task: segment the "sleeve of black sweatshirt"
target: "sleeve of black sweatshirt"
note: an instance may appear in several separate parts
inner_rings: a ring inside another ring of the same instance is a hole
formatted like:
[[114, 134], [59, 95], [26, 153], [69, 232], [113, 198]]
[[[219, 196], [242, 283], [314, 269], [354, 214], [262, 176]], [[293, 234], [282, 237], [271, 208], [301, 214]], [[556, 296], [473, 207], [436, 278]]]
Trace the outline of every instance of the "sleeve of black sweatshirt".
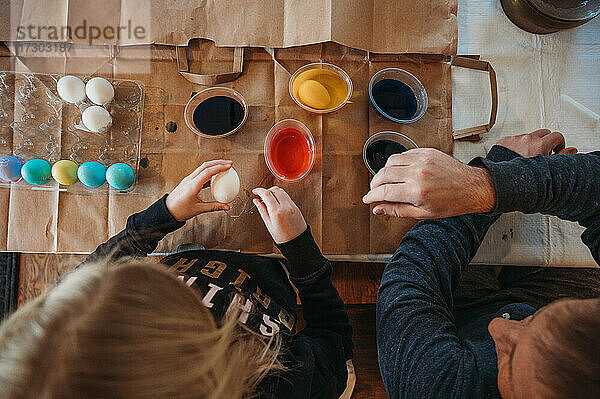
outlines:
[[155, 250], [158, 243], [165, 235], [178, 229], [183, 226], [186, 222], [178, 222], [171, 214], [167, 208], [165, 202], [167, 195], [165, 195], [144, 211], [129, 216], [125, 229], [96, 248], [96, 250], [85, 259], [84, 263], [93, 262], [102, 259], [116, 259], [124, 257], [143, 257]]
[[330, 278], [332, 269], [330, 262], [323, 256], [312, 236], [309, 227], [305, 232], [290, 242], [277, 246], [288, 261], [288, 267], [291, 281], [298, 289], [306, 327], [295, 336], [288, 355], [290, 363], [302, 365], [303, 372], [296, 375], [310, 375], [309, 381], [302, 381], [303, 388], [310, 392], [309, 398], [338, 398], [346, 387], [347, 377], [346, 361], [352, 358], [353, 347], [352, 338], [352, 331], [344, 304]]

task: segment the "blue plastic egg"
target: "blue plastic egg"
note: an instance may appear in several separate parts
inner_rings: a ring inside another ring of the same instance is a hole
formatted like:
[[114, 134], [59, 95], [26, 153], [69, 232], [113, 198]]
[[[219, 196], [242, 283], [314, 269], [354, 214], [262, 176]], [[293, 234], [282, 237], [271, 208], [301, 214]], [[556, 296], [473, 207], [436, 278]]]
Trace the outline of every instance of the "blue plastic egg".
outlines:
[[78, 178], [81, 182], [84, 185], [91, 188], [96, 188], [101, 186], [105, 182], [106, 178], [106, 167], [102, 164], [98, 162], [94, 161], [88, 161], [79, 166], [77, 173]]
[[51, 164], [47, 161], [43, 159], [33, 159], [28, 161], [22, 166], [21, 171], [22, 176], [24, 180], [33, 185], [42, 185], [46, 183], [51, 177]]
[[14, 182], [18, 181], [21, 177], [21, 170], [23, 163], [20, 159], [14, 156], [4, 156], [0, 158], [0, 180], [8, 182]]
[[135, 178], [135, 174], [133, 168], [127, 164], [121, 163], [115, 163], [108, 168], [106, 172], [106, 179], [109, 185], [115, 189], [120, 190], [124, 190], [129, 188], [133, 183]]

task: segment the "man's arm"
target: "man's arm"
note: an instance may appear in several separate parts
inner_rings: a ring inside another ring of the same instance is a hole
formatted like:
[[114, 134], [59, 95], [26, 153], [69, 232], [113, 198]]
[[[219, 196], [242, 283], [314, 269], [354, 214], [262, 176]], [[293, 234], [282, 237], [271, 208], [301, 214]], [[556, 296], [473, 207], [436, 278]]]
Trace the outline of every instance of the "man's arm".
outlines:
[[[486, 380], [480, 373], [472, 348], [458, 338], [452, 311], [452, 294], [458, 283], [463, 269], [473, 257], [488, 228], [502, 209], [500, 205], [506, 198], [495, 189], [494, 174], [462, 164], [439, 152], [433, 153], [429, 150], [419, 150], [397, 156], [385, 167], [389, 170], [374, 178], [365, 202], [382, 202], [374, 208], [375, 214], [382, 210], [390, 214], [426, 218], [497, 210], [487, 215], [473, 214], [419, 223], [405, 236], [392, 260], [385, 269], [379, 293], [377, 312], [378, 347], [382, 376], [391, 397], [430, 397], [435, 396], [480, 397], [486, 394]], [[521, 160], [509, 160], [519, 155], [499, 145], [491, 150], [487, 160], [478, 160], [473, 164], [493, 169], [500, 165], [507, 165]], [[537, 144], [542, 143], [546, 154], [553, 151], [573, 153], [574, 149], [564, 149], [564, 138], [560, 144], [555, 142], [556, 134], [544, 139], [550, 132], [536, 131], [533, 136]], [[519, 193], [513, 191], [508, 197], [519, 198]], [[503, 155], [492, 160], [494, 154]]]
[[[454, 293], [464, 269], [474, 256], [486, 233], [497, 217], [485, 215], [465, 215], [446, 219], [440, 219], [420, 222], [405, 235], [398, 249], [384, 271], [377, 299], [377, 345], [381, 373], [390, 398], [407, 397], [483, 397], [486, 393], [486, 388], [472, 352], [458, 337], [452, 310]], [[503, 147], [495, 146], [486, 157], [491, 162], [499, 162], [516, 158], [517, 154]]]
[[381, 373], [390, 398], [435, 397], [485, 397], [486, 388], [472, 351], [458, 336], [453, 313], [453, 292], [459, 283], [461, 274], [475, 254], [487, 230], [496, 218], [480, 215], [466, 215], [445, 219], [439, 219], [420, 222], [407, 233], [383, 273], [377, 301], [377, 345]]
[[562, 219], [577, 222], [586, 229], [581, 238], [589, 248], [596, 262], [600, 265], [600, 151], [588, 154], [541, 156], [531, 158], [519, 158], [509, 162], [493, 163], [480, 158], [476, 159], [472, 164], [484, 166], [489, 172], [492, 179], [497, 199], [492, 211], [495, 214], [512, 211], [520, 211], [524, 213], [540, 213], [557, 216]]
[[499, 143], [529, 158], [519, 158], [505, 162], [493, 162], [479, 158], [466, 165], [439, 151], [431, 149], [416, 149], [390, 157], [387, 164], [372, 180], [371, 189], [363, 199], [364, 203], [377, 203], [373, 212], [427, 219], [473, 213], [488, 213], [495, 214], [512, 211], [520, 211], [526, 213], [540, 213], [557, 216], [563, 219], [577, 222], [587, 228], [581, 238], [589, 248], [596, 262], [600, 264], [600, 152], [577, 154], [575, 148], [565, 148], [564, 138], [560, 133], [547, 130], [539, 130], [527, 135], [504, 138]]
[[[490, 175], [485, 169], [466, 165], [450, 156], [431, 148], [419, 148], [391, 156], [384, 167], [374, 177], [371, 182], [371, 189], [362, 199], [367, 204], [374, 204], [373, 213], [425, 219], [430, 219], [448, 217], [471, 213], [485, 213], [493, 210], [496, 203], [494, 185]], [[563, 154], [574, 154], [578, 150], [572, 147], [565, 148], [565, 138], [559, 133], [545, 129], [541, 129], [529, 134], [502, 138], [489, 153], [507, 151], [515, 156], [529, 157], [538, 155]]]

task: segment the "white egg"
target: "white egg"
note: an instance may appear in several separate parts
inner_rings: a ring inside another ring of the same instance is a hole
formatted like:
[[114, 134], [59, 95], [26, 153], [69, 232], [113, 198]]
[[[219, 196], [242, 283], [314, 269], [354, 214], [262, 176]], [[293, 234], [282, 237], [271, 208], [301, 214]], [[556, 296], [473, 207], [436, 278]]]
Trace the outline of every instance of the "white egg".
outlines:
[[111, 83], [107, 80], [103, 78], [99, 77], [95, 77], [88, 81], [85, 87], [85, 91], [88, 98], [94, 103], [100, 105], [104, 105], [110, 102], [114, 97], [114, 89]]
[[72, 76], [68, 75], [60, 78], [57, 83], [57, 90], [60, 97], [66, 102], [75, 104], [83, 102], [85, 99], [85, 86], [82, 80], [76, 76]]
[[82, 122], [85, 127], [91, 131], [96, 132], [103, 132], [107, 129], [112, 125], [112, 118], [109, 112], [104, 108], [100, 106], [94, 105], [96, 106], [91, 106], [85, 109], [82, 114]]
[[220, 173], [212, 177], [211, 182], [211, 188], [213, 196], [218, 202], [225, 203], [232, 202], [238, 195], [240, 188], [240, 180], [238, 175], [233, 167], [228, 170]]

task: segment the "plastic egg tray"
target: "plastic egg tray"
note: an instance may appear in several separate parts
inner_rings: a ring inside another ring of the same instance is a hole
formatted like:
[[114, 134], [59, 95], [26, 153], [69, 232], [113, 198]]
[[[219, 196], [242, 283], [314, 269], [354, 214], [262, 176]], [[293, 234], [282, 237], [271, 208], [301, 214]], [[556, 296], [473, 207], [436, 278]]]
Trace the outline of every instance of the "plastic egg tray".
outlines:
[[[140, 81], [106, 78], [115, 88], [115, 98], [106, 106], [113, 119], [112, 127], [102, 134], [81, 130], [81, 112], [78, 106], [63, 101], [58, 95], [56, 87], [57, 81], [64, 75], [54, 74], [41, 74], [0, 71], [0, 156], [13, 155], [25, 162], [35, 158], [45, 159], [52, 164], [62, 159], [72, 160], [79, 165], [87, 161], [98, 161], [107, 167], [118, 162], [128, 164], [133, 168], [136, 178], [134, 184], [126, 190], [115, 190], [106, 183], [95, 189], [89, 188], [78, 182], [70, 186], [63, 186], [51, 179], [43, 185], [37, 186], [29, 184], [22, 179], [14, 183], [0, 181], [0, 186], [24, 189], [45, 190], [57, 190], [89, 194], [105, 192], [131, 193], [136, 187], [140, 156], [144, 97], [144, 86]], [[80, 77], [85, 83], [92, 77]]]

